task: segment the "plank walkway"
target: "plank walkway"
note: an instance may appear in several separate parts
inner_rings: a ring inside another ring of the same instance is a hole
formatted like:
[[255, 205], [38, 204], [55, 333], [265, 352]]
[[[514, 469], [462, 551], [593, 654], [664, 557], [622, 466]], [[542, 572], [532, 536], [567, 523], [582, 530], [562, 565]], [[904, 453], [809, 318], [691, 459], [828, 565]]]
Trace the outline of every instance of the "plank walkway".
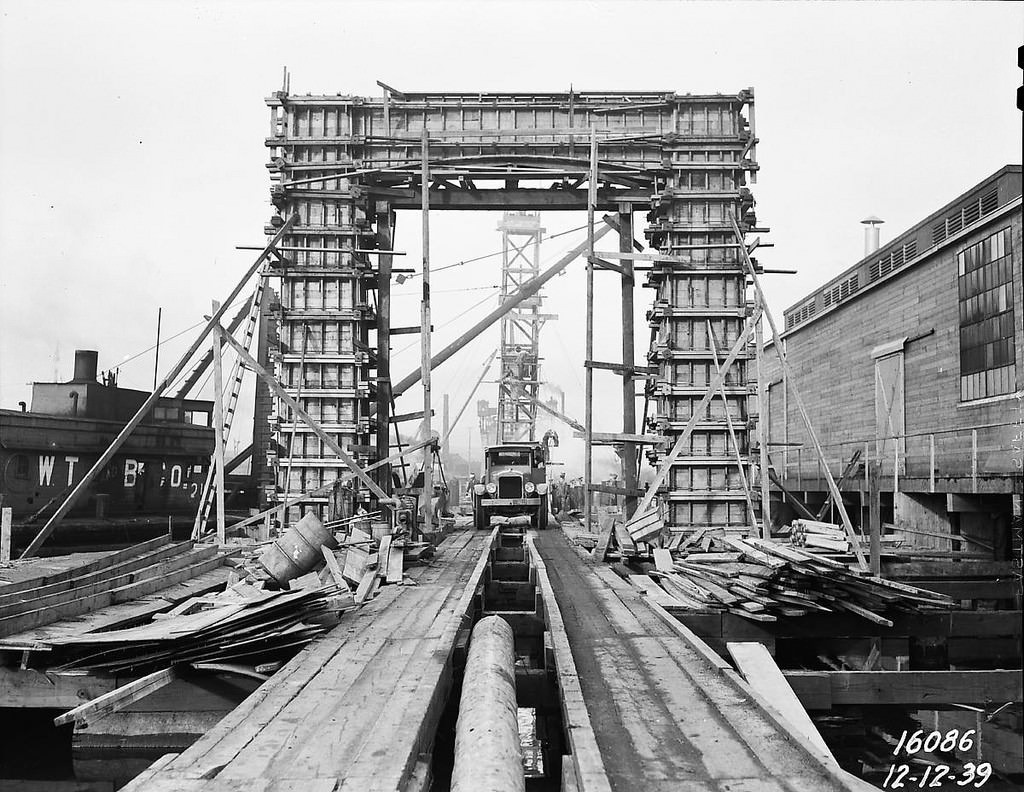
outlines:
[[759, 703], [748, 688], [665, 621], [641, 597], [640, 592], [572, 547], [560, 530], [537, 533], [533, 542], [546, 570], [576, 667], [587, 713], [565, 712], [570, 723], [589, 718], [610, 788], [616, 792], [748, 792], [814, 792], [864, 788], [854, 779], [833, 773]]
[[243, 789], [307, 792], [392, 792], [414, 787], [420, 754], [428, 751], [448, 693], [456, 634], [467, 624], [475, 590], [483, 574], [495, 533], [467, 530], [453, 534], [441, 544], [432, 565], [417, 577], [417, 586], [385, 586], [375, 600], [298, 654], [272, 678], [195, 744], [173, 759], [162, 760], [123, 789], [128, 792], [224, 792]]

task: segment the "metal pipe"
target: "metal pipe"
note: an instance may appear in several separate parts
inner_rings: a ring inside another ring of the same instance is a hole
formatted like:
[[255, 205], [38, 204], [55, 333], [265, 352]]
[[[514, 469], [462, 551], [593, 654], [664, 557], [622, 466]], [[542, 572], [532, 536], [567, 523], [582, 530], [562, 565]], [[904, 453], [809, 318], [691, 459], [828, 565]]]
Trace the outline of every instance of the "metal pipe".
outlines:
[[495, 615], [479, 620], [472, 632], [457, 721], [451, 792], [475, 792], [482, 789], [491, 792], [526, 792], [518, 727], [515, 683], [513, 630], [505, 620]]

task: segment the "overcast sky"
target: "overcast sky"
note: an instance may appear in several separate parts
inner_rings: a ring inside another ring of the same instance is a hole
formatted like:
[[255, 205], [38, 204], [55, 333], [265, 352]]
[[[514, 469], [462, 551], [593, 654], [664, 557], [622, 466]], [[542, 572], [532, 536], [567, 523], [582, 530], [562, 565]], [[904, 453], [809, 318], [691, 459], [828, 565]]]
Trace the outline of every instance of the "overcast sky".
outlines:
[[[1021, 123], [1013, 95], [1022, 78], [1015, 57], [1024, 32], [1024, 6], [1014, 3], [652, 3], [528, 2], [502, 3], [0, 2], [0, 407], [15, 408], [33, 380], [70, 379], [74, 348], [99, 349], [101, 369], [121, 365], [123, 386], [152, 385], [153, 353], [138, 355], [152, 345], [158, 305], [163, 308], [164, 337], [197, 323], [213, 298], [223, 299], [252, 258], [234, 245], [259, 244], [270, 210], [264, 141], [269, 127], [264, 98], [279, 87], [284, 64], [292, 71], [292, 92], [379, 95], [378, 79], [404, 90], [547, 91], [599, 89], [734, 93], [750, 85], [756, 90], [759, 179], [754, 187], [758, 216], [776, 246], [759, 257], [765, 266], [799, 269], [800, 275], [767, 278], [770, 306], [778, 313], [862, 257], [862, 218], [873, 213], [884, 219], [883, 243], [1005, 164], [1021, 160]], [[583, 417], [583, 267], [579, 262], [548, 290], [547, 310], [561, 316], [543, 332], [544, 375], [566, 390], [568, 412]], [[443, 326], [489, 294], [479, 288], [498, 283], [498, 258], [436, 274], [435, 347], [447, 343], [495, 303], [490, 300]], [[498, 214], [433, 213], [431, 255], [435, 267], [499, 249]], [[456, 410], [498, 337], [494, 329], [435, 375], [435, 394], [450, 392]], [[598, 359], [618, 359], [618, 278], [598, 274]], [[614, 431], [620, 422], [619, 381], [600, 372], [595, 430]], [[395, 245], [419, 266], [419, 217], [401, 213]], [[396, 325], [419, 321], [415, 282], [396, 289]], [[542, 219], [550, 234], [582, 223], [583, 215], [551, 213]], [[637, 289], [638, 359], [646, 346], [643, 318], [651, 292]], [[412, 348], [395, 355], [396, 377], [418, 365]], [[545, 262], [577, 241], [568, 235], [543, 246]], [[161, 370], [171, 367], [188, 335], [162, 349]], [[469, 422], [455, 433], [456, 446], [466, 445]], [[396, 351], [415, 340], [401, 335]], [[481, 394], [494, 400], [494, 384]]]

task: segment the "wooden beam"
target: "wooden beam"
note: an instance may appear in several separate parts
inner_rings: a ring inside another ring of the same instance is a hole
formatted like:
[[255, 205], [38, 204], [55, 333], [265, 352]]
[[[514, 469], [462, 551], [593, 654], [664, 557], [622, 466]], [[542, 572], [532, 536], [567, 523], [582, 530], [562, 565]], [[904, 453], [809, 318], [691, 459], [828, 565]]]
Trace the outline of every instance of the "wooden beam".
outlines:
[[634, 373], [647, 374], [657, 374], [657, 367], [643, 366], [638, 366], [630, 364], [623, 364], [611, 362], [584, 361], [584, 366], [588, 368], [613, 371], [631, 377]]
[[[421, 410], [408, 413], [406, 413], [390, 416], [390, 423], [399, 423], [422, 420], [424, 416], [424, 412]], [[433, 415], [433, 411], [431, 409], [431, 415]]]
[[806, 739], [807, 743], [835, 764], [835, 759], [804, 707], [764, 645], [754, 642], [728, 642], [726, 647], [741, 674], [749, 685], [762, 696]]
[[[390, 336], [405, 335], [418, 335], [421, 331], [421, 327], [417, 325], [418, 326], [398, 327], [392, 327], [390, 330]], [[430, 330], [434, 330], [432, 326]]]
[[54, 725], [59, 726], [75, 723], [77, 727], [87, 727], [95, 722], [136, 702], [179, 678], [179, 674], [175, 666], [149, 674], [78, 706], [55, 718]]
[[118, 565], [127, 560], [136, 558], [152, 550], [170, 543], [170, 537], [165, 534], [150, 540], [107, 554], [89, 562], [44, 575], [3, 584], [0, 590], [0, 605], [13, 594], [59, 583], [65, 588], [72, 588], [72, 579]]
[[13, 512], [11, 507], [3, 507], [0, 511], [0, 563], [7, 563], [11, 560], [12, 542], [12, 528]]
[[133, 582], [106, 590], [99, 587], [88, 589], [77, 598], [18, 614], [0, 617], [0, 636], [8, 636], [67, 618], [81, 615], [115, 603], [121, 603], [168, 587], [181, 581], [191, 579], [222, 565], [226, 555], [217, 553], [217, 548], [209, 546], [189, 552], [184, 563], [176, 561], [167, 565], [174, 569], [138, 579], [140, 575], [129, 575]]
[[[596, 126], [590, 125], [590, 172], [588, 184], [587, 221], [588, 236], [587, 244], [586, 291], [585, 309], [586, 313], [585, 334], [585, 360], [594, 360], [594, 289], [595, 249], [596, 240], [595, 224], [598, 178], [598, 146]], [[589, 488], [592, 482], [593, 438], [593, 368], [585, 368], [584, 468], [584, 509], [583, 522], [584, 530], [590, 531], [593, 514], [593, 498]]]
[[596, 256], [588, 256], [588, 263], [598, 268], [610, 271], [616, 272], [625, 277], [627, 274], [626, 269], [620, 265], [604, 260]]
[[[174, 398], [182, 399], [186, 398], [191, 390], [203, 376], [211, 364], [213, 356], [211, 351], [207, 351], [176, 392]], [[240, 327], [242, 322], [249, 314], [254, 295], [250, 295], [227, 326], [227, 332], [233, 333]], [[262, 247], [250, 246], [250, 250], [262, 250]]]
[[[632, 260], [623, 258], [623, 274], [620, 280], [622, 371], [622, 380], [623, 436], [636, 434], [636, 401], [634, 379], [636, 371], [634, 364], [635, 349], [634, 326], [634, 293], [635, 283]], [[622, 480], [626, 489], [637, 490], [638, 484], [637, 455], [638, 451], [637, 444], [628, 441], [622, 444], [620, 451]], [[633, 217], [631, 205], [623, 203], [619, 206], [618, 219], [619, 253], [628, 253], [632, 250], [633, 234]], [[636, 510], [637, 500], [643, 494], [631, 495], [625, 497], [623, 504], [623, 517], [628, 520]], [[645, 374], [652, 372], [645, 366]]]
[[829, 709], [838, 705], [894, 705], [936, 709], [949, 708], [956, 704], [1014, 703], [1022, 702], [1022, 684], [1020, 670], [978, 671], [784, 671], [784, 677], [807, 709]]
[[880, 475], [880, 461], [868, 461], [868, 497], [869, 505], [868, 510], [870, 567], [872, 575], [877, 576], [881, 575], [881, 498]]
[[[837, 483], [837, 488], [841, 489], [843, 484], [854, 472], [857, 468], [862, 456], [862, 451], [858, 448], [853, 454], [850, 460], [845, 467]], [[824, 503], [817, 513], [816, 518], [817, 521], [822, 521], [827, 513], [832, 501], [832, 495], [829, 493]]]
[[[213, 410], [215, 443], [214, 460], [214, 489], [216, 508], [216, 522], [217, 540], [220, 545], [226, 544], [225, 508], [225, 488], [224, 430], [225, 426], [223, 404], [223, 332], [219, 324], [213, 328], [211, 335], [212, 346], [211, 350], [213, 370]], [[213, 315], [217, 314], [220, 307], [219, 301], [213, 300], [211, 306]]]
[[1019, 578], [1009, 576], [1001, 580], [940, 580], [914, 579], [914, 585], [920, 588], [942, 594], [956, 600], [1003, 599], [1012, 599], [1019, 595], [1020, 586]]
[[4, 707], [40, 709], [70, 709], [110, 691], [118, 686], [117, 680], [107, 675], [47, 672], [8, 666], [0, 666], [0, 701], [4, 701]]
[[[587, 206], [587, 189], [558, 189], [501, 186], [497, 188], [488, 188], [453, 190], [431, 190], [431, 205], [436, 209], [472, 211], [488, 210], [573, 211], [585, 211]], [[597, 209], [607, 211], [614, 211], [621, 203], [626, 202], [645, 210], [650, 206], [650, 190], [602, 186], [598, 188]], [[378, 186], [368, 186], [367, 191], [371, 198], [388, 199], [395, 210], [414, 210], [420, 207], [420, 191], [418, 187], [387, 188]], [[557, 177], [558, 173], [553, 171], [552, 176]]]
[[[385, 459], [390, 449], [390, 424], [389, 419], [391, 399], [391, 349], [390, 338], [397, 330], [391, 326], [391, 284], [393, 265], [393, 239], [396, 214], [386, 202], [379, 202], [376, 207], [376, 238], [378, 247], [383, 251], [378, 260], [377, 277], [377, 301], [376, 422], [375, 444], [378, 458]], [[383, 491], [392, 494], [392, 481], [390, 465], [384, 465], [379, 470], [377, 479]]]
[[[744, 467], [744, 463], [730, 413], [729, 405], [723, 382], [719, 390], [727, 425], [727, 429], [736, 459], [737, 467], [748, 508], [752, 529], [757, 530], [757, 516], [754, 508], [750, 483], [747, 478]], [[710, 320], [706, 320], [706, 329], [708, 334], [709, 344], [713, 355], [716, 374], [720, 373], [717, 344], [715, 340], [713, 327]], [[765, 475], [766, 467], [762, 467], [761, 472], [763, 483], [763, 497], [767, 498], [767, 479]], [[761, 538], [768, 538], [769, 532], [763, 530]], [[766, 453], [761, 456], [766, 457]]]
[[527, 537], [527, 545], [533, 567], [536, 571], [536, 583], [543, 600], [547, 617], [547, 627], [551, 640], [555, 671], [562, 697], [561, 702], [567, 740], [580, 787], [591, 792], [611, 792], [612, 788], [592, 725], [563, 618], [546, 570], [546, 566], [535, 547], [533, 537]]
[[634, 444], [660, 445], [669, 443], [671, 438], [655, 435], [644, 435], [620, 433], [603, 433], [593, 432], [591, 436], [593, 444], [609, 445], [629, 443]]
[[671, 263], [682, 265], [687, 268], [693, 268], [693, 263], [682, 258], [656, 253], [645, 253], [626, 251], [601, 251], [593, 254], [598, 257], [633, 261], [635, 260]]
[[225, 474], [229, 474], [242, 465], [246, 461], [251, 458], [254, 450], [253, 445], [251, 443], [225, 464]]
[[229, 305], [238, 297], [245, 285], [267, 259], [274, 247], [299, 219], [297, 213], [285, 221], [279, 230], [232, 290], [219, 310], [213, 315], [176, 364], [154, 390], [72, 491], [26, 548], [21, 557], [26, 558], [35, 555], [57, 526], [114, 456], [137, 427], [151, 411], [159, 399], [173, 381], [177, 378], [220, 320]]
[[[765, 347], [762, 320], [755, 325], [755, 339], [756, 359], [755, 363], [757, 383], [758, 421], [757, 425], [758, 441], [759, 476], [761, 495], [761, 538], [769, 540], [771, 533], [770, 477], [766, 474], [769, 468], [768, 455], [768, 405], [767, 370], [764, 358]], [[764, 301], [759, 293], [756, 298], [759, 305]]]
[[[841, 517], [841, 521], [861, 569], [868, 570], [868, 564], [860, 545], [834, 479], [827, 465], [824, 453], [798, 387], [793, 380], [792, 387], [797, 407], [817, 456], [822, 462], [828, 486]], [[740, 248], [748, 276], [753, 282], [758, 295], [761, 309], [771, 328], [774, 349], [786, 376], [792, 381], [789, 363], [783, 350], [781, 336], [765, 297], [758, 275], [745, 246]], [[742, 243], [743, 237], [735, 218], [730, 217], [730, 222], [737, 241]]]
[[798, 498], [785, 487], [773, 468], [769, 465], [768, 474], [772, 483], [782, 492], [784, 496], [802, 517], [807, 519], [814, 520], [816, 519], [815, 515], [804, 505], [802, 501]]
[[[432, 371], [431, 346], [430, 240], [429, 235], [430, 187], [429, 136], [425, 121], [421, 138], [421, 227], [422, 285], [420, 336], [421, 362], [420, 367], [420, 378], [422, 385], [423, 437], [432, 437], [431, 424], [432, 411], [431, 394], [431, 375]], [[422, 460], [423, 489], [420, 495], [419, 514], [422, 515], [424, 530], [432, 531], [433, 487], [433, 447], [424, 448]], [[411, 529], [416, 533], [414, 524]]]
[[898, 579], [937, 578], [963, 579], [976, 578], [1010, 577], [1019, 573], [1020, 568], [1012, 561], [973, 560], [951, 561], [911, 561], [893, 560], [883, 562], [887, 577]]
[[[360, 249], [321, 247], [277, 246], [276, 250], [284, 252], [351, 254], [371, 254], [389, 258], [393, 256], [406, 256], [405, 252], [392, 250], [388, 248], [374, 249]], [[234, 249], [243, 250], [262, 250], [257, 246], [237, 245]], [[293, 267], [288, 268], [293, 271]]]
[[631, 497], [638, 498], [644, 496], [644, 490], [638, 488], [634, 488], [622, 486], [614, 486], [602, 484], [591, 484], [590, 488], [592, 492], [597, 492], [616, 495], [626, 497]]
[[[891, 613], [892, 628], [876, 625], [856, 616], [840, 613], [809, 614], [796, 619], [785, 619], [771, 625], [771, 633], [776, 639], [837, 638], [866, 638], [875, 637], [892, 638], [914, 636], [972, 638], [987, 638], [1020, 636], [1022, 632], [1021, 610], [993, 611], [953, 610], [944, 612], [933, 611], [911, 614]], [[681, 613], [676, 618], [702, 634], [714, 635], [724, 642], [757, 640], [763, 642], [768, 633], [762, 628], [739, 616], [728, 613], [719, 614]]]

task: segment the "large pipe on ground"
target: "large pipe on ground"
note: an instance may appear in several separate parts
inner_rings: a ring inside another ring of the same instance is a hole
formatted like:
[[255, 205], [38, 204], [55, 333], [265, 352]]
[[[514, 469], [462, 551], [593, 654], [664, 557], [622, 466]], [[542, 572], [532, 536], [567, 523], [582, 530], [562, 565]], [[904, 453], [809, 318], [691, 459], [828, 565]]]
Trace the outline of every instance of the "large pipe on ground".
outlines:
[[460, 703], [457, 725], [451, 792], [477, 792], [482, 789], [494, 792], [525, 792], [525, 780], [518, 727], [515, 682], [513, 633], [508, 623], [498, 615], [479, 620], [472, 632]]

